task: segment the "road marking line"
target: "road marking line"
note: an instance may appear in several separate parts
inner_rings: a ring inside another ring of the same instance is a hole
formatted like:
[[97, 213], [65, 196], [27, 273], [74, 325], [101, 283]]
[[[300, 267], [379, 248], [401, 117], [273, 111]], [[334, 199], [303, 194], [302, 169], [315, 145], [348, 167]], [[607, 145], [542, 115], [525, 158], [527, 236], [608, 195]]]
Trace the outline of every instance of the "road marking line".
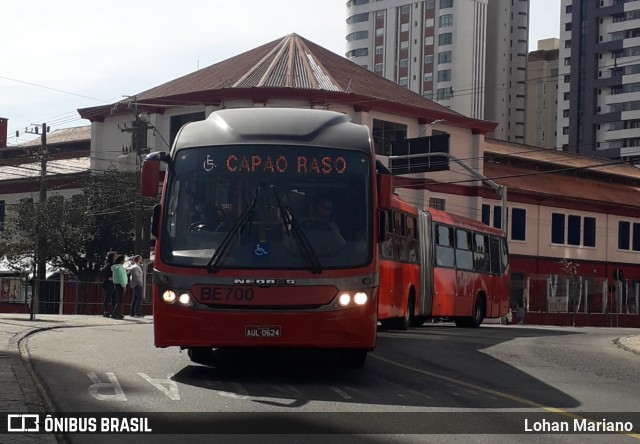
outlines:
[[[585, 420], [591, 422], [598, 422], [590, 418], [586, 418], [572, 412], [562, 409], [543, 405], [525, 398], [497, 390], [484, 387], [447, 376], [442, 375], [397, 362], [369, 352], [369, 356], [385, 363], [424, 375], [458, 385], [484, 393], [507, 399], [532, 407], [541, 409], [549, 412], [554, 413], [574, 419]], [[619, 434], [628, 436], [640, 440], [640, 434], [618, 432]]]
[[333, 386], [329, 386], [330, 389], [345, 399], [352, 399], [352, 397], [337, 387]]

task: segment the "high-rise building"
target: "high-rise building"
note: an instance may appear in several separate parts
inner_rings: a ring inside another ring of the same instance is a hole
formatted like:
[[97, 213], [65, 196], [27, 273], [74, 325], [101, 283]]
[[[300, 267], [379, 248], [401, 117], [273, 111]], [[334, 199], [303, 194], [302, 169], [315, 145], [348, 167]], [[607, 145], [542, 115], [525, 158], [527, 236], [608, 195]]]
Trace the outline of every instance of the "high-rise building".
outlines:
[[423, 0], [419, 1], [397, 0], [351, 0], [347, 2], [346, 55], [352, 61], [458, 112], [470, 117], [498, 122], [492, 137], [524, 143], [525, 75], [528, 44], [529, 0]]
[[552, 149], [556, 149], [556, 129], [558, 74], [558, 65], [559, 41], [556, 37], [538, 41], [538, 49], [529, 53], [528, 58], [526, 88], [526, 111], [525, 144]]
[[560, 19], [559, 76], [558, 92], [557, 147], [569, 152], [614, 159], [619, 158], [640, 159], [640, 0], [610, 0], [588, 1], [562, 0]]

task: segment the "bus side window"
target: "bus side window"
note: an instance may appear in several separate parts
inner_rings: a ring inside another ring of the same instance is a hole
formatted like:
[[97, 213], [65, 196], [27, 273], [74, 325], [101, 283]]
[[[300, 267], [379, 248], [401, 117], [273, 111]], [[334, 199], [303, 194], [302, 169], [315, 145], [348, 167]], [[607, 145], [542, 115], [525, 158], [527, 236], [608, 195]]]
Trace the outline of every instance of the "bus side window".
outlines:
[[436, 250], [436, 266], [453, 268], [455, 265], [454, 259], [453, 238], [453, 228], [442, 225], [436, 225], [435, 228]]
[[473, 258], [471, 248], [471, 233], [465, 230], [461, 229], [456, 229], [456, 265], [458, 269], [465, 270], [473, 270]]
[[492, 274], [502, 274], [501, 265], [501, 256], [500, 239], [492, 236], [490, 238], [490, 266]]
[[500, 238], [501, 250], [502, 267], [501, 271], [504, 272], [507, 268], [509, 263], [508, 246], [506, 238]]
[[381, 217], [385, 220], [384, 226], [385, 232], [384, 240], [380, 246], [380, 253], [383, 258], [390, 259], [393, 257], [393, 227], [392, 212], [389, 210], [381, 213]]
[[407, 227], [408, 249], [408, 260], [412, 262], [418, 262], [417, 234], [416, 227], [416, 218], [411, 216], [407, 217]]
[[474, 236], [474, 255], [473, 253], [474, 269], [475, 271], [483, 273], [487, 273], [490, 271], [489, 256], [489, 243], [487, 235], [475, 233]]

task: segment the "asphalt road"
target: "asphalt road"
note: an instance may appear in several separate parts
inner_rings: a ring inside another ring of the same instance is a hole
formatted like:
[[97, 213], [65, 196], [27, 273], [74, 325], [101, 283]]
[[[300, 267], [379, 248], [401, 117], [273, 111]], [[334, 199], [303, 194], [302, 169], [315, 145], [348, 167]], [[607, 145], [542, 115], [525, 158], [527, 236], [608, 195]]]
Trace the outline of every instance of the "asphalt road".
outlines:
[[[637, 429], [640, 424], [640, 356], [616, 347], [615, 340], [631, 333], [624, 329], [528, 327], [486, 325], [477, 330], [460, 329], [448, 324], [430, 324], [406, 332], [380, 331], [378, 347], [361, 370], [340, 369], [333, 364], [331, 355], [310, 351], [217, 351], [210, 366], [196, 365], [176, 349], [156, 349], [152, 343], [152, 325], [148, 322], [114, 322], [107, 325], [54, 329], [29, 336], [26, 345], [32, 366], [57, 411], [77, 414], [135, 412], [141, 416], [163, 414], [153, 419], [156, 431], [183, 433], [200, 431], [230, 434], [216, 436], [215, 442], [282, 442], [286, 436], [287, 442], [481, 442], [504, 443], [518, 442], [571, 443], [629, 442], [640, 437], [624, 433], [612, 435], [542, 434], [525, 433], [525, 419], [530, 427], [539, 419], [573, 423], [574, 418], [601, 420], [605, 411], [610, 418], [621, 416], [610, 412], [626, 412]], [[197, 435], [99, 435], [77, 434], [66, 437], [71, 443], [130, 442], [206, 442], [211, 438]]]

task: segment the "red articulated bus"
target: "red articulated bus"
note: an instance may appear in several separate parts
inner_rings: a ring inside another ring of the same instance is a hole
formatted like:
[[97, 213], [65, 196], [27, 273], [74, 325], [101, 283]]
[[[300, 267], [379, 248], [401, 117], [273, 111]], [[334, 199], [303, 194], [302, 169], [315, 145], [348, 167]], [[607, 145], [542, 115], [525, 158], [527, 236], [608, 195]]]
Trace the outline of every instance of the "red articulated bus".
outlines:
[[509, 309], [510, 277], [507, 243], [503, 232], [474, 220], [433, 209], [420, 210], [392, 195], [387, 209], [380, 212], [380, 256], [379, 273], [380, 277], [378, 317], [383, 326], [402, 329], [422, 325], [429, 317], [453, 319], [459, 327], [479, 327], [485, 318], [498, 318], [506, 315]]
[[[392, 195], [391, 176], [379, 170], [367, 126], [352, 123], [346, 114], [320, 110], [273, 108], [247, 108], [216, 111], [203, 121], [187, 123], [178, 133], [170, 153], [158, 152], [148, 155], [142, 170], [142, 195], [152, 197], [157, 195], [162, 163], [167, 164], [160, 202], [154, 209], [152, 232], [156, 237], [153, 284], [154, 343], [158, 347], [176, 346], [187, 350], [193, 362], [207, 362], [214, 347], [274, 347], [335, 349], [346, 366], [361, 367], [376, 344], [377, 323], [401, 322], [401, 326], [422, 323], [429, 316], [455, 316], [460, 323], [479, 325], [484, 315], [496, 316], [508, 302], [494, 306], [493, 282], [504, 283], [504, 270], [493, 269], [490, 249], [499, 234], [482, 225], [437, 212], [420, 212]], [[464, 256], [455, 246], [450, 253], [461, 258], [449, 268], [432, 258], [449, 252], [431, 239], [444, 240], [444, 227], [469, 234], [470, 243], [484, 235], [487, 245], [471, 252], [472, 268], [487, 259], [487, 272], [464, 271]], [[486, 285], [469, 297], [471, 275]]]

